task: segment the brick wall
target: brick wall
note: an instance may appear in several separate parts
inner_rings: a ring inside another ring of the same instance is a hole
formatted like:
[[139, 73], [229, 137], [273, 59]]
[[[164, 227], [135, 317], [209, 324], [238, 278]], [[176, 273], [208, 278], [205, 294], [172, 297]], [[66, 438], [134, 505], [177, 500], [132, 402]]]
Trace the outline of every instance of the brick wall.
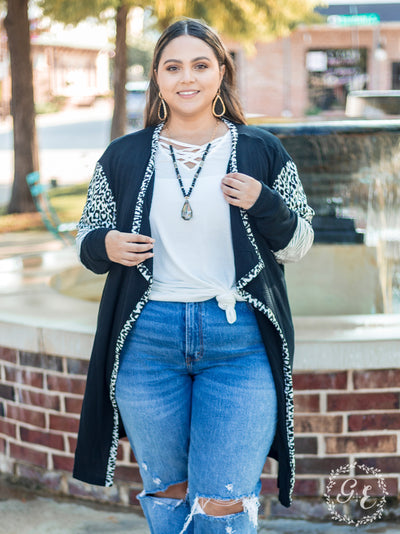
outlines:
[[[141, 490], [139, 471], [127, 440], [122, 440], [119, 447], [115, 484], [111, 489], [91, 486], [72, 479], [73, 455], [88, 362], [80, 359], [25, 352], [3, 347], [0, 351], [0, 471], [24, 478], [52, 491], [125, 504], [138, 504], [135, 497]], [[322, 498], [330, 471], [353, 461], [379, 468], [383, 473], [390, 497], [399, 494], [400, 453], [400, 369], [352, 370], [325, 372], [299, 372], [294, 375], [296, 420], [297, 479], [295, 487], [295, 502], [307, 497]], [[264, 469], [262, 495], [276, 496], [276, 463], [268, 460]], [[284, 509], [278, 506], [276, 514]]]
[[[327, 25], [313, 25], [315, 26], [300, 27], [293, 31], [288, 37], [267, 42], [259, 42], [256, 46], [256, 54], [245, 56], [238, 69], [238, 78], [241, 98], [246, 112], [259, 114], [278, 119], [284, 112], [290, 112], [294, 118], [301, 118], [310, 106], [308, 91], [308, 74], [306, 68], [306, 53], [311, 50], [355, 48], [354, 27], [334, 27]], [[357, 26], [357, 46], [368, 49], [367, 71], [369, 78], [368, 89], [379, 90], [391, 90], [391, 63], [398, 61], [399, 53], [398, 37], [399, 31], [399, 23], [379, 25], [380, 37], [385, 44], [387, 60], [379, 63], [374, 59], [373, 49], [375, 45], [376, 33], [376, 26]]]

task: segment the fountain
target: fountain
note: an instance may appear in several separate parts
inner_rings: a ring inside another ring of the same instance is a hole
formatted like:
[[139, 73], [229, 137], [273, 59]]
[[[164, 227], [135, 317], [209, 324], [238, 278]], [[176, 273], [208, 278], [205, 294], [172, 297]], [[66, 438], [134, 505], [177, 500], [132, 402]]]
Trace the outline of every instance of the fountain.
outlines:
[[[344, 299], [323, 312], [329, 314], [374, 313], [399, 311], [397, 300], [399, 271], [400, 243], [400, 120], [344, 120], [339, 121], [283, 124], [267, 124], [262, 126], [278, 136], [297, 164], [309, 202], [316, 212], [314, 219], [315, 241], [317, 245], [305, 262], [288, 269], [288, 285], [296, 287], [293, 302], [295, 314], [306, 315], [321, 311], [321, 303], [328, 304], [334, 292], [347, 295]], [[312, 287], [315, 281], [314, 275], [318, 267], [314, 264], [311, 277], [306, 273], [315, 259], [324, 273], [325, 284], [321, 281], [322, 286], [315, 299], [310, 300], [310, 295], [316, 294]], [[329, 261], [336, 261], [334, 278], [329, 277]], [[346, 292], [346, 281], [351, 282]], [[296, 284], [300, 279], [307, 283]], [[303, 306], [308, 299], [309, 306]]]

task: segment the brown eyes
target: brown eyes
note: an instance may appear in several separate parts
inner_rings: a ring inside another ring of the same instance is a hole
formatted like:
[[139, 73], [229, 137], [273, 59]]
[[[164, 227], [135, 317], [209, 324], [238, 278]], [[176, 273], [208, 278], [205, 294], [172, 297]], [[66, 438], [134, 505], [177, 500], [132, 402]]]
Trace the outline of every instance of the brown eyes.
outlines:
[[[208, 65], [207, 65], [203, 63], [199, 63], [201, 64], [197, 64], [193, 67], [197, 70], [203, 70], [208, 68]], [[180, 67], [177, 65], [171, 65], [166, 68], [166, 70], [169, 72], [173, 72], [177, 71]]]

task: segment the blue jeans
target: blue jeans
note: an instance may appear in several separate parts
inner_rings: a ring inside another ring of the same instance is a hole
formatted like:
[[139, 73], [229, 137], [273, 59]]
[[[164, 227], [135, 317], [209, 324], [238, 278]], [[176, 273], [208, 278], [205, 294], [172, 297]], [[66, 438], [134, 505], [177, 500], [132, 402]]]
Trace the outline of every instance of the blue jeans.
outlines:
[[[138, 497], [152, 534], [254, 534], [257, 530], [258, 498], [261, 487], [260, 476], [275, 433], [277, 413], [276, 393], [269, 363], [253, 311], [249, 304], [241, 302], [236, 303], [237, 321], [233, 324], [228, 324], [224, 311], [219, 308], [216, 299], [203, 302], [187, 303], [148, 301], [126, 341], [122, 352], [116, 388], [116, 397], [122, 420], [139, 467], [144, 489]], [[219, 516], [206, 514], [201, 505], [200, 497], [217, 500], [240, 500], [243, 508], [242, 512]], [[175, 499], [151, 495], [166, 490], [169, 486], [188, 480], [186, 499]]]

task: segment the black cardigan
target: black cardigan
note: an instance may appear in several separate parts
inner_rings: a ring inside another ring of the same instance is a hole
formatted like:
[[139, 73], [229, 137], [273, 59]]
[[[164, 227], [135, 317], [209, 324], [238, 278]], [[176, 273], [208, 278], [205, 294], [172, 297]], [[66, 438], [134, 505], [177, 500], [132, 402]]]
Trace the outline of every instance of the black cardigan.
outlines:
[[[87, 200], [78, 229], [78, 242], [82, 264], [96, 273], [108, 273], [99, 309], [97, 328], [89, 367], [75, 456], [74, 477], [92, 484], [112, 486], [119, 438], [125, 435], [115, 398], [115, 387], [121, 350], [129, 332], [149, 298], [152, 280], [152, 258], [135, 267], [128, 267], [109, 261], [105, 248], [105, 237], [109, 229], [151, 235], [149, 219], [154, 180], [154, 162], [161, 124], [120, 138], [111, 143], [100, 159], [89, 187]], [[236, 274], [236, 286], [241, 295], [253, 306], [272, 369], [278, 398], [278, 421], [276, 433], [269, 455], [279, 461], [278, 481], [280, 503], [288, 507], [291, 503], [295, 466], [294, 451], [292, 369], [294, 346], [294, 334], [282, 265], [277, 262], [274, 253], [288, 246], [296, 230], [299, 216], [311, 223], [312, 211], [309, 207], [294, 164], [278, 139], [260, 128], [233, 124], [226, 121], [232, 133], [232, 148], [228, 171], [244, 173], [262, 181], [262, 190], [255, 204], [248, 211], [230, 205], [231, 224]]]

